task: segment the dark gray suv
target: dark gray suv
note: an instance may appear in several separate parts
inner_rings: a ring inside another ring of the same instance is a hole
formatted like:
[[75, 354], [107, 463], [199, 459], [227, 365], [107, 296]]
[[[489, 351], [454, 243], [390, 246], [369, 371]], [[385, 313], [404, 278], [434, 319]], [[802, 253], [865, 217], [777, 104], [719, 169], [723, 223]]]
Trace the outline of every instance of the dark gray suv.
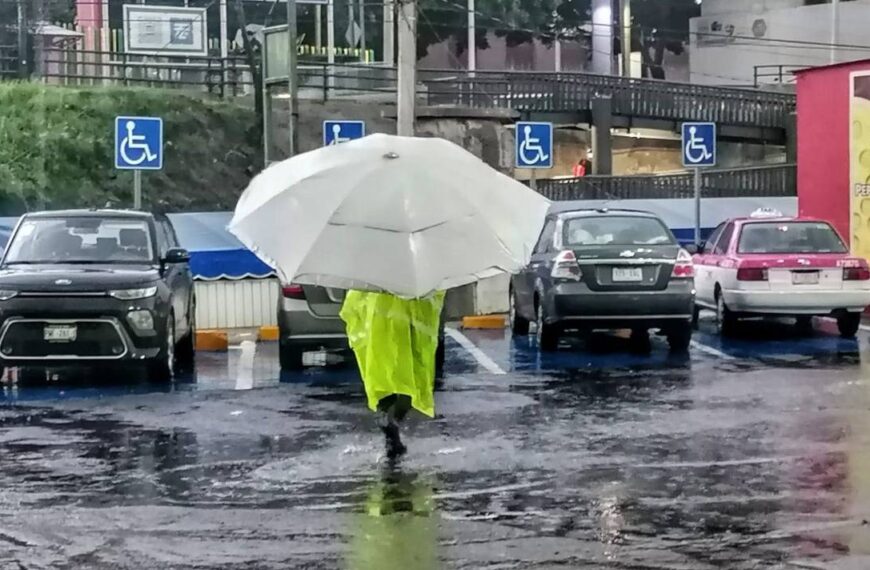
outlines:
[[657, 329], [668, 338], [672, 351], [686, 351], [691, 340], [695, 291], [692, 258], [678, 243], [666, 225], [653, 213], [631, 210], [600, 209], [557, 211], [549, 215], [528, 267], [510, 280], [510, 322], [514, 335], [528, 335], [531, 322], [536, 322], [539, 346], [542, 351], [556, 350], [560, 336], [570, 332], [581, 333], [597, 330], [631, 329], [633, 338], [648, 346], [648, 330]]

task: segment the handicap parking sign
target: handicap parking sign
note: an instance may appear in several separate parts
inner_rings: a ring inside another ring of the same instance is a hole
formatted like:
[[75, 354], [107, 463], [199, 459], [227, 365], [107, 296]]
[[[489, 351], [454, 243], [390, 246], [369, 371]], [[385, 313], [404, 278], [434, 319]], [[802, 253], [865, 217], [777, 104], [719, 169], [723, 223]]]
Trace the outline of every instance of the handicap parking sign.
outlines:
[[548, 169], [553, 167], [553, 123], [533, 122], [517, 122], [516, 127], [516, 168]]
[[683, 166], [688, 167], [714, 166], [716, 162], [716, 123], [682, 123], [682, 144]]
[[130, 117], [120, 116], [115, 118], [115, 168], [125, 170], [161, 170], [163, 165], [163, 122], [161, 118], [153, 117]]
[[365, 136], [365, 122], [356, 120], [325, 120], [323, 123], [323, 146], [329, 146], [361, 138]]

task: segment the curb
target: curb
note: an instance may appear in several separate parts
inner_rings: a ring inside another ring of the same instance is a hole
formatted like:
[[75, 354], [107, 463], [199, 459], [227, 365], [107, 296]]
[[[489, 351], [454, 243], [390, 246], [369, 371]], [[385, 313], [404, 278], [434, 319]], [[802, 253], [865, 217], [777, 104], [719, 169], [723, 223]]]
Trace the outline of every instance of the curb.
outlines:
[[279, 340], [279, 328], [276, 326], [261, 326], [259, 329], [257, 338], [258, 342], [273, 342]]
[[484, 315], [480, 316], [467, 316], [462, 319], [462, 329], [478, 329], [491, 330], [504, 329], [507, 325], [507, 319], [505, 315]]
[[196, 333], [196, 350], [206, 352], [223, 352], [227, 351], [229, 345], [227, 332], [220, 330], [198, 330]]

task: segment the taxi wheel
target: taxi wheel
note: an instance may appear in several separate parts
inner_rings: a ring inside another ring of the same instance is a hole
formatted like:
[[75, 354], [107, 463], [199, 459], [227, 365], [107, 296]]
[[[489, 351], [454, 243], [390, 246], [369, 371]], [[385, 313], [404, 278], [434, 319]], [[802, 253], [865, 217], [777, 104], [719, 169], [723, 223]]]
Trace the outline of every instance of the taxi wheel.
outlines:
[[517, 309], [517, 302], [515, 294], [511, 288], [509, 295], [509, 318], [511, 330], [513, 336], [528, 336], [530, 329], [530, 325], [529, 321], [520, 315]]
[[537, 312], [537, 338], [539, 349], [545, 352], [552, 352], [558, 349], [559, 335], [557, 327], [545, 322], [545, 311], [543, 306], [539, 306]]
[[717, 304], [716, 319], [717, 332], [721, 335], [726, 336], [733, 335], [736, 323], [736, 319], [728, 308], [724, 301], [724, 296], [719, 292], [717, 292], [716, 301]]
[[862, 313], [858, 312], [844, 312], [837, 316], [838, 329], [841, 337], [846, 338], [854, 338], [860, 326]]

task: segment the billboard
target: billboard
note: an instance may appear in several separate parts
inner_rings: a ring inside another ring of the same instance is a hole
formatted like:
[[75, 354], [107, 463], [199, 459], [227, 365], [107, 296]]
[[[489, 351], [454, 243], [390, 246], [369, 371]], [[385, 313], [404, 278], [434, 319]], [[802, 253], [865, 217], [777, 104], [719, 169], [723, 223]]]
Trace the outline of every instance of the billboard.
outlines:
[[870, 72], [862, 71], [851, 73], [850, 106], [850, 227], [852, 254], [870, 259]]
[[207, 19], [206, 8], [195, 8], [152, 6], [133, 4], [125, 4], [124, 9], [124, 41], [126, 53], [151, 55], [206, 56], [208, 52]]

